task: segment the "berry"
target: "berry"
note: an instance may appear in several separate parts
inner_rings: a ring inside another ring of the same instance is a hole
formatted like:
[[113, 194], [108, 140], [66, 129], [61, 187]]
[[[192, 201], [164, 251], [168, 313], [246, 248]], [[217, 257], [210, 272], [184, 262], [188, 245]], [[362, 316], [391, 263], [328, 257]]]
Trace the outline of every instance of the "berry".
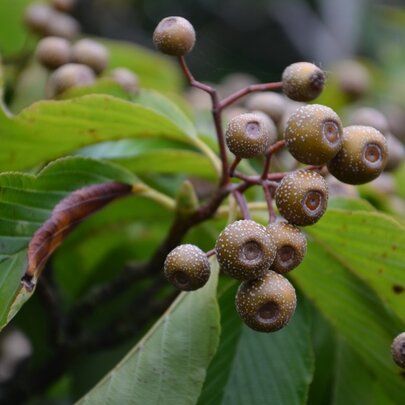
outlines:
[[402, 333], [395, 337], [395, 338], [392, 343], [391, 347], [391, 351], [394, 362], [399, 366], [403, 368], [405, 368], [405, 332], [402, 332]]
[[299, 265], [303, 259], [306, 253], [307, 243], [305, 235], [295, 226], [285, 222], [277, 222], [279, 223], [274, 223], [267, 226], [267, 230], [270, 234], [272, 239], [276, 246], [277, 252], [275, 259], [270, 268], [270, 269], [282, 274], [289, 272]]
[[194, 46], [196, 37], [194, 29], [190, 22], [183, 17], [171, 16], [172, 17], [167, 17], [160, 21], [153, 34], [153, 41], [156, 47], [163, 53], [174, 56], [182, 56], [190, 52]]
[[321, 165], [326, 163], [336, 155], [342, 146], [342, 124], [338, 115], [330, 108], [322, 105], [314, 104], [300, 107], [289, 117], [284, 134], [286, 145], [290, 153], [299, 161], [303, 163], [315, 165]]
[[91, 68], [98, 74], [102, 72], [106, 67], [108, 63], [109, 55], [107, 48], [103, 45], [93, 40], [89, 39], [83, 39], [76, 42], [72, 48], [73, 58], [74, 62], [89, 66]]
[[90, 85], [95, 82], [95, 77], [94, 73], [88, 66], [77, 64], [70, 63], [60, 67], [52, 73], [49, 79], [49, 90], [52, 96], [58, 95], [62, 93], [72, 87]]
[[313, 224], [319, 220], [326, 210], [328, 198], [328, 189], [327, 184], [323, 177], [315, 171], [307, 170], [297, 170], [285, 176], [280, 183], [276, 191], [275, 200], [280, 213], [286, 220], [292, 224], [300, 226], [304, 226]]
[[217, 259], [222, 271], [235, 278], [241, 280], [246, 280], [256, 278], [265, 273], [269, 268], [275, 257], [276, 253], [275, 246], [267, 232], [265, 227], [251, 220], [239, 220], [227, 226], [220, 234], [216, 242], [215, 248]]
[[387, 163], [384, 170], [388, 171], [392, 171], [397, 169], [402, 163], [404, 159], [405, 155], [405, 148], [401, 141], [392, 134], [388, 133], [386, 136], [387, 141], [387, 145], [388, 155]]
[[36, 4], [28, 7], [27, 8], [24, 15], [24, 21], [27, 27], [32, 31], [41, 35], [46, 35], [48, 31], [48, 24], [53, 15], [54, 11], [49, 7], [45, 5], [40, 4]]
[[66, 39], [58, 37], [45, 37], [38, 43], [36, 51], [36, 56], [39, 62], [44, 66], [49, 69], [53, 70], [61, 66], [70, 62], [72, 57], [71, 47], [69, 42]]
[[300, 62], [289, 65], [282, 74], [282, 85], [284, 94], [291, 99], [297, 101], [309, 101], [314, 99], [319, 96], [323, 89], [325, 80], [325, 74], [320, 68], [313, 64], [306, 62]]
[[226, 142], [230, 151], [240, 158], [251, 158], [265, 153], [271, 144], [276, 138], [276, 129], [272, 121], [264, 113], [244, 113], [246, 114], [241, 114], [231, 119], [226, 132]]
[[130, 70], [125, 68], [114, 68], [110, 73], [111, 79], [120, 85], [123, 89], [129, 93], [137, 93], [139, 89], [139, 80], [137, 75]]
[[343, 140], [342, 148], [334, 158], [327, 164], [329, 172], [339, 180], [345, 183], [352, 184], [361, 184], [366, 183], [376, 178], [383, 170], [387, 162], [388, 155], [387, 150], [387, 143], [386, 139], [379, 131], [374, 128], [365, 126], [351, 126], [344, 128], [342, 140]]
[[71, 12], [75, 6], [77, 2], [77, 0], [52, 0], [52, 2], [51, 3], [54, 8], [62, 12], [67, 13]]
[[352, 111], [349, 117], [349, 125], [358, 125], [374, 127], [376, 129], [384, 135], [386, 135], [389, 131], [389, 126], [388, 121], [384, 114], [377, 110], [373, 108], [367, 107], [363, 107]]
[[57, 11], [53, 11], [52, 15], [47, 25], [47, 35], [61, 37], [70, 40], [74, 39], [80, 32], [80, 26], [78, 22], [74, 18], [70, 16]]
[[248, 99], [246, 103], [246, 107], [250, 110], [254, 110], [261, 111], [265, 113], [276, 123], [280, 121], [284, 112], [286, 105], [286, 99], [281, 95], [277, 93], [271, 92], [264, 92], [251, 95]]
[[198, 289], [204, 286], [208, 281], [210, 274], [210, 266], [206, 254], [201, 249], [194, 245], [189, 244], [185, 244], [177, 247], [169, 253], [164, 264], [164, 273], [169, 282], [173, 284], [177, 288], [186, 291], [190, 291]]
[[261, 278], [242, 282], [237, 292], [235, 302], [237, 311], [242, 320], [251, 328], [260, 332], [273, 332], [282, 328], [288, 323], [295, 311], [296, 305], [296, 296], [295, 289], [287, 279], [281, 275], [272, 271], [267, 271]]
[[358, 99], [362, 97], [369, 91], [371, 79], [368, 71], [363, 65], [356, 61], [352, 60], [347, 60], [339, 63], [335, 68], [335, 76], [338, 82], [338, 86], [345, 95], [351, 99], [354, 100]]

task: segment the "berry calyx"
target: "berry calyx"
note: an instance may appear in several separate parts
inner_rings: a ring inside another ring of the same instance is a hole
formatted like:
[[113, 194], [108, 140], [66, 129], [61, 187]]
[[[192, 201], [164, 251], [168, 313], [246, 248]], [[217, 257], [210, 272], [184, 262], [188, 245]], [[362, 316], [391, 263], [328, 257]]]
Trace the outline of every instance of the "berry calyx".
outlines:
[[374, 128], [366, 126], [350, 126], [343, 129], [342, 148], [338, 153], [327, 165], [329, 172], [339, 180], [345, 183], [352, 184], [361, 184], [366, 183], [378, 177], [385, 167], [388, 158], [387, 143], [386, 139], [379, 131]]
[[299, 265], [302, 261], [306, 253], [307, 243], [305, 235], [295, 226], [285, 222], [276, 222], [278, 223], [273, 223], [267, 226], [267, 230], [276, 246], [277, 252], [276, 256], [270, 268], [270, 269], [282, 274], [289, 272]]
[[107, 48], [103, 45], [96, 41], [89, 39], [82, 39], [75, 43], [72, 48], [73, 60], [77, 63], [89, 66], [91, 68], [99, 75], [107, 66], [109, 58], [109, 54]]
[[232, 118], [229, 123], [226, 133], [226, 142], [229, 149], [236, 156], [242, 158], [251, 158], [260, 155], [265, 154], [270, 145], [276, 140], [276, 128], [273, 122], [263, 113], [245, 113]]
[[70, 62], [72, 58], [72, 52], [71, 47], [69, 41], [63, 38], [57, 37], [45, 37], [38, 43], [36, 51], [36, 56], [39, 62], [44, 66], [49, 69], [53, 70], [61, 66]]
[[290, 153], [299, 161], [303, 163], [315, 165], [325, 164], [337, 154], [342, 145], [342, 135], [343, 131], [340, 117], [330, 108], [322, 105], [314, 104], [300, 107], [289, 117], [284, 134], [286, 145]]
[[70, 88], [75, 87], [89, 85], [93, 84], [95, 81], [95, 76], [93, 70], [87, 66], [79, 64], [69, 63], [58, 68], [50, 75], [49, 80], [49, 88], [50, 96], [54, 96], [58, 95], [62, 93]]
[[282, 75], [283, 91], [286, 96], [295, 101], [310, 101], [319, 96], [323, 89], [325, 81], [325, 74], [321, 69], [312, 63], [304, 62], [298, 62], [290, 65], [285, 69]]
[[226, 227], [219, 236], [216, 242], [215, 249], [218, 262], [222, 271], [234, 278], [241, 280], [247, 280], [259, 277], [268, 270], [276, 255], [276, 250], [270, 236], [266, 231], [265, 227], [251, 220], [240, 220], [234, 222]]
[[394, 339], [391, 346], [391, 351], [394, 362], [399, 366], [403, 368], [405, 368], [405, 332], [403, 332], [394, 338]]
[[315, 171], [307, 170], [298, 170], [286, 175], [280, 183], [276, 191], [275, 197], [276, 205], [280, 213], [289, 223], [300, 226], [306, 226], [316, 223], [322, 216], [326, 210], [328, 198], [328, 189], [327, 184], [323, 177]]
[[190, 291], [198, 289], [204, 286], [208, 281], [210, 274], [210, 266], [206, 254], [201, 249], [194, 245], [188, 244], [183, 244], [172, 250], [166, 258], [164, 265], [164, 273], [169, 282], [179, 289], [186, 291]]
[[187, 19], [177, 16], [170, 16], [172, 17], [167, 17], [160, 21], [153, 34], [153, 41], [156, 47], [163, 53], [174, 56], [183, 56], [191, 51], [195, 44], [196, 36], [193, 26]]
[[255, 330], [261, 332], [274, 332], [281, 329], [288, 323], [295, 311], [296, 305], [296, 296], [295, 289], [287, 279], [281, 275], [270, 270], [261, 277], [257, 279], [242, 282], [237, 292], [235, 302], [237, 312], [246, 325]]

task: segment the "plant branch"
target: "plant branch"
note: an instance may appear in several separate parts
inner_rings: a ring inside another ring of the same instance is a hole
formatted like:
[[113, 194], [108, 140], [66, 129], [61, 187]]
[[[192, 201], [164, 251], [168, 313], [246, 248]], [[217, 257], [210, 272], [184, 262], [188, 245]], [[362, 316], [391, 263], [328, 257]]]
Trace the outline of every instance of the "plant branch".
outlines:
[[251, 219], [251, 217], [246, 200], [242, 193], [240, 191], [236, 190], [232, 192], [238, 204], [242, 214], [244, 220], [245, 219]]

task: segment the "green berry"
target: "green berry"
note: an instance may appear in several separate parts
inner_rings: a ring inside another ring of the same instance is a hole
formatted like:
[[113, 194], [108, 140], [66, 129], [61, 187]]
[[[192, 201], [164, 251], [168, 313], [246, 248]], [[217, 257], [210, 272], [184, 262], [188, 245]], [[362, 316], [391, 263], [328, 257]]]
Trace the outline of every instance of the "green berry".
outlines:
[[272, 92], [264, 92], [258, 93], [252, 95], [247, 99], [246, 106], [249, 110], [254, 111], [261, 111], [265, 113], [276, 123], [280, 121], [282, 117], [286, 107], [286, 98], [278, 93]]
[[83, 39], [76, 42], [72, 48], [73, 58], [74, 62], [81, 64], [86, 65], [93, 69], [99, 75], [107, 66], [109, 58], [109, 54], [107, 48], [103, 45], [96, 41], [89, 39]]
[[251, 158], [260, 155], [265, 154], [269, 147], [276, 140], [276, 129], [273, 122], [264, 113], [245, 113], [232, 118], [229, 123], [226, 133], [226, 142], [229, 149], [236, 156], [242, 158]]
[[272, 271], [268, 271], [261, 277], [257, 279], [242, 282], [237, 292], [235, 302], [237, 311], [242, 320], [251, 328], [260, 332], [274, 332], [284, 327], [288, 323], [295, 311], [296, 305], [296, 296], [295, 289], [287, 279], [281, 275]]
[[399, 366], [403, 368], [405, 368], [405, 332], [402, 332], [402, 333], [395, 337], [395, 338], [392, 343], [391, 347], [391, 351], [394, 362]]
[[172, 17], [167, 17], [160, 21], [153, 34], [153, 41], [156, 47], [163, 53], [174, 56], [183, 56], [191, 51], [194, 46], [196, 38], [195, 32], [193, 27], [189, 21], [182, 17], [176, 16], [170, 16]]
[[204, 286], [208, 281], [210, 274], [210, 266], [206, 254], [201, 249], [194, 245], [188, 244], [183, 244], [172, 250], [167, 257], [164, 264], [164, 273], [169, 282], [173, 284], [177, 288], [186, 291], [190, 291], [198, 289]]
[[38, 43], [36, 51], [36, 56], [39, 62], [44, 66], [49, 69], [53, 70], [61, 66], [70, 62], [72, 58], [72, 53], [70, 43], [66, 39], [58, 37], [45, 37]]
[[246, 280], [259, 277], [267, 271], [275, 258], [276, 252], [275, 246], [267, 232], [265, 227], [251, 220], [240, 220], [228, 225], [220, 234], [216, 242], [215, 249], [218, 262], [222, 271], [234, 278], [241, 280]]
[[56, 96], [73, 87], [84, 86], [93, 84], [95, 81], [95, 76], [93, 70], [87, 66], [78, 64], [69, 63], [58, 68], [50, 75], [49, 80], [49, 90], [51, 96]]
[[49, 7], [45, 5], [39, 4], [35, 4], [28, 7], [27, 8], [24, 15], [24, 23], [31, 31], [41, 35], [46, 35], [48, 31], [48, 24], [53, 15], [54, 11]]
[[378, 177], [383, 170], [387, 162], [388, 155], [387, 150], [387, 143], [386, 139], [379, 131], [374, 128], [365, 126], [351, 126], [344, 128], [342, 140], [343, 140], [342, 148], [334, 158], [327, 164], [329, 172], [339, 180], [345, 183], [352, 184], [361, 184], [366, 183]]
[[137, 75], [130, 70], [125, 68], [114, 68], [110, 73], [111, 79], [120, 85], [123, 89], [129, 93], [137, 93], [139, 90], [139, 80]]
[[338, 115], [330, 108], [322, 105], [314, 104], [300, 107], [289, 117], [284, 134], [286, 145], [290, 153], [300, 162], [315, 165], [321, 165], [326, 163], [336, 155], [342, 146], [342, 124]]
[[315, 171], [307, 170], [298, 170], [286, 175], [282, 180], [276, 191], [275, 198], [277, 207], [280, 213], [289, 223], [300, 226], [305, 226], [313, 224], [319, 220], [326, 210], [328, 198], [328, 189], [327, 184], [323, 177]]
[[276, 246], [277, 252], [275, 259], [270, 268], [278, 273], [283, 274], [292, 270], [301, 263], [305, 255], [307, 247], [307, 243], [305, 235], [295, 226], [285, 222], [277, 222], [267, 226], [267, 230], [270, 234], [272, 239]]
[[372, 127], [376, 129], [384, 135], [386, 135], [389, 131], [389, 126], [388, 121], [384, 114], [376, 109], [368, 107], [363, 107], [352, 111], [348, 119], [349, 125], [357, 125], [368, 126]]
[[57, 11], [53, 11], [51, 18], [48, 22], [47, 27], [47, 35], [61, 37], [70, 40], [74, 39], [80, 32], [80, 26], [78, 22], [71, 16]]
[[310, 101], [319, 96], [323, 89], [325, 81], [325, 74], [321, 69], [312, 63], [304, 62], [299, 62], [290, 65], [285, 69], [282, 75], [282, 85], [284, 94], [291, 99], [297, 101]]

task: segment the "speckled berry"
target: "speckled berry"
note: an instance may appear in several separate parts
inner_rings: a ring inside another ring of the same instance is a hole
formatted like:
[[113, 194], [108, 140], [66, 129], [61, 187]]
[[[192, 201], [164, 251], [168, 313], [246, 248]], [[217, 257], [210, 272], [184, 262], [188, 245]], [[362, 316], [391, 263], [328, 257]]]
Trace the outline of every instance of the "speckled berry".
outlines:
[[40, 63], [48, 69], [53, 70], [61, 66], [70, 62], [72, 58], [72, 52], [71, 47], [69, 41], [63, 38], [57, 37], [44, 37], [38, 44], [36, 50], [36, 57]]
[[267, 271], [275, 258], [276, 252], [275, 246], [265, 227], [251, 220], [242, 220], [231, 223], [223, 230], [216, 241], [215, 249], [218, 262], [222, 271], [234, 278], [241, 280], [246, 280], [259, 277]]
[[78, 64], [69, 63], [58, 68], [50, 75], [48, 85], [49, 92], [51, 97], [58, 95], [69, 89], [73, 87], [84, 86], [93, 84], [95, 81], [95, 75], [92, 69], [87, 66]]
[[246, 104], [246, 108], [252, 111], [261, 111], [265, 113], [277, 124], [281, 119], [285, 110], [286, 106], [286, 100], [287, 100], [284, 96], [274, 92], [264, 92], [260, 93], [253, 94], [247, 99]]
[[201, 249], [194, 245], [189, 244], [185, 244], [177, 247], [169, 253], [164, 264], [164, 273], [169, 282], [173, 284], [177, 288], [186, 291], [190, 291], [198, 289], [204, 286], [208, 281], [210, 274], [210, 266], [206, 254]]
[[326, 163], [336, 155], [342, 146], [342, 124], [340, 118], [331, 108], [322, 105], [314, 104], [300, 107], [289, 117], [284, 134], [286, 145], [290, 153], [300, 162], [313, 165], [321, 165]]
[[384, 135], [386, 135], [389, 131], [389, 126], [388, 121], [384, 114], [378, 110], [374, 108], [368, 107], [362, 107], [352, 111], [349, 115], [348, 121], [349, 125], [355, 125], [368, 126], [372, 127], [376, 129]]
[[405, 368], [405, 332], [403, 332], [396, 336], [392, 343], [391, 347], [391, 351], [394, 362], [400, 367]]
[[238, 290], [235, 301], [237, 312], [246, 325], [255, 330], [261, 332], [274, 332], [284, 327], [289, 321], [295, 312], [296, 304], [296, 296], [295, 289], [287, 279], [281, 275], [273, 271], [269, 271], [258, 279], [246, 281], [242, 282]]
[[388, 158], [386, 138], [375, 128], [364, 126], [351, 126], [344, 128], [342, 140], [343, 140], [342, 148], [334, 158], [327, 165], [329, 172], [339, 180], [345, 183], [352, 184], [361, 184], [366, 183], [376, 178], [384, 169]]
[[229, 123], [226, 133], [226, 142], [229, 149], [236, 156], [242, 158], [251, 158], [260, 155], [265, 154], [269, 147], [276, 139], [276, 127], [269, 117], [262, 113], [245, 113], [232, 118]]
[[126, 68], [115, 68], [110, 72], [110, 76], [112, 80], [119, 84], [123, 89], [129, 93], [137, 93], [139, 89], [139, 79], [137, 75], [133, 72]]
[[299, 62], [290, 65], [285, 69], [282, 75], [282, 85], [284, 94], [291, 99], [297, 101], [310, 101], [319, 96], [323, 89], [325, 81], [325, 74], [321, 69], [312, 63], [304, 62]]
[[106, 47], [100, 43], [96, 41], [89, 39], [82, 39], [75, 43], [72, 48], [73, 58], [74, 62], [86, 65], [93, 69], [99, 75], [107, 66], [109, 59], [109, 53]]
[[305, 226], [313, 224], [319, 220], [326, 210], [328, 198], [328, 189], [327, 184], [323, 177], [315, 171], [307, 170], [298, 170], [286, 175], [280, 183], [276, 191], [275, 198], [277, 207], [280, 213], [289, 223], [300, 226]]
[[193, 27], [189, 21], [182, 17], [176, 16], [170, 16], [172, 17], [167, 17], [160, 21], [153, 34], [153, 41], [156, 47], [163, 53], [174, 56], [183, 56], [191, 51], [194, 46], [196, 38], [195, 32]]
[[47, 25], [47, 35], [61, 37], [66, 39], [71, 40], [78, 36], [80, 32], [80, 25], [72, 16], [57, 11], [53, 11], [52, 15]]
[[48, 32], [48, 24], [54, 12], [50, 7], [45, 5], [39, 4], [35, 4], [30, 6], [25, 10], [24, 19], [24, 23], [31, 31], [41, 35], [46, 35]]
[[282, 274], [289, 272], [299, 265], [302, 261], [305, 255], [307, 247], [307, 242], [304, 233], [295, 226], [285, 222], [276, 222], [278, 223], [273, 223], [267, 226], [267, 230], [270, 234], [272, 239], [276, 246], [277, 252], [275, 259], [271, 265], [270, 269]]

